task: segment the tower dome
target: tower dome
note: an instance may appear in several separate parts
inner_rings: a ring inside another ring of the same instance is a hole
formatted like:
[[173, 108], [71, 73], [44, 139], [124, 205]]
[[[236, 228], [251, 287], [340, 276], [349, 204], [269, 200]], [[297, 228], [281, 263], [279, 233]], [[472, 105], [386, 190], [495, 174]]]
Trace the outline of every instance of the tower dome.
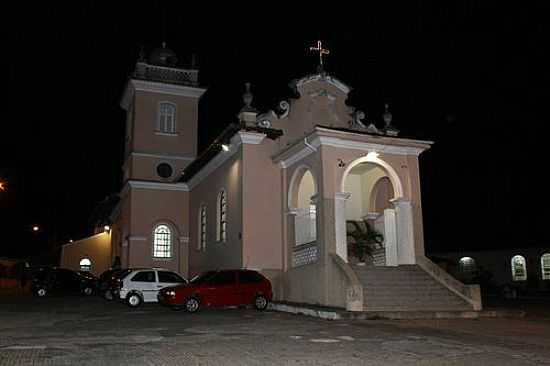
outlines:
[[151, 53], [149, 57], [149, 64], [161, 66], [176, 66], [178, 60], [175, 52], [168, 48], [166, 48], [166, 44], [167, 43], [163, 42], [162, 47], [154, 49]]

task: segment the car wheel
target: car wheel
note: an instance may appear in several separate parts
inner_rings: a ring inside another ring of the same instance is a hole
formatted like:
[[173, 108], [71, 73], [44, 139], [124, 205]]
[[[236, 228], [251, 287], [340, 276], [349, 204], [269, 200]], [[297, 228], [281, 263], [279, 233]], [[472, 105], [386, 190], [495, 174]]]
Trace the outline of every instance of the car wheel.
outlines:
[[89, 296], [93, 294], [93, 288], [89, 287], [86, 287], [83, 289], [83, 293], [87, 296]]
[[106, 290], [103, 295], [103, 296], [105, 300], [110, 301], [114, 300], [114, 296], [111, 290]]
[[190, 298], [187, 298], [184, 305], [185, 305], [185, 310], [190, 313], [194, 313], [198, 311], [200, 306], [200, 304], [197, 298], [193, 297], [188, 297]]
[[130, 293], [126, 298], [127, 305], [134, 308], [140, 306], [142, 302], [142, 299], [140, 295], [136, 293]]
[[258, 310], [262, 311], [266, 309], [267, 309], [269, 301], [268, 300], [265, 296], [261, 295], [257, 295], [254, 300], [254, 307]]
[[47, 293], [47, 290], [44, 288], [40, 288], [36, 290], [36, 295], [40, 297], [44, 297]]

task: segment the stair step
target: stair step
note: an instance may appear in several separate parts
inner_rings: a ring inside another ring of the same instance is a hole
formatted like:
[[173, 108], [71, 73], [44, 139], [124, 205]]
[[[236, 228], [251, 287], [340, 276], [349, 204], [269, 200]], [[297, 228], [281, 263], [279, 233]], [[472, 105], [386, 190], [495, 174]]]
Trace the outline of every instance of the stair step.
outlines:
[[369, 311], [386, 311], [390, 310], [403, 311], [434, 310], [471, 310], [471, 305], [444, 286], [419, 267], [415, 265], [392, 267], [352, 266], [358, 278], [363, 285], [363, 291], [365, 303], [365, 309]]

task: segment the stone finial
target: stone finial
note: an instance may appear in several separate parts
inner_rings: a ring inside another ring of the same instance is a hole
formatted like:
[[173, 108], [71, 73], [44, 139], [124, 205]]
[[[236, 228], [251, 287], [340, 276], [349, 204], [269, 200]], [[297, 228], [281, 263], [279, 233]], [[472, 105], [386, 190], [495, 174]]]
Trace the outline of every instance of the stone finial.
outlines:
[[146, 57], [145, 50], [143, 45], [141, 45], [139, 55], [138, 62], [144, 62], [146, 61]]
[[243, 95], [243, 101], [245, 105], [244, 108], [248, 110], [252, 109], [251, 104], [253, 99], [253, 95], [250, 90], [250, 86], [251, 84], [252, 83], [248, 82], [244, 84], [246, 89], [244, 94]]
[[385, 107], [385, 111], [383, 115], [383, 119], [386, 127], [390, 126], [392, 121], [392, 115], [389, 111], [389, 104], [386, 103], [384, 107]]
[[252, 85], [248, 82], [244, 84], [246, 89], [243, 95], [243, 99], [244, 105], [240, 112], [238, 116], [240, 121], [246, 124], [256, 123], [257, 115], [258, 111], [252, 106], [253, 95], [250, 90], [250, 85]]
[[385, 124], [384, 131], [386, 135], [393, 136], [397, 136], [399, 132], [400, 131], [391, 124], [393, 117], [391, 113], [389, 111], [389, 104], [385, 103], [385, 111], [383, 115], [383, 119]]

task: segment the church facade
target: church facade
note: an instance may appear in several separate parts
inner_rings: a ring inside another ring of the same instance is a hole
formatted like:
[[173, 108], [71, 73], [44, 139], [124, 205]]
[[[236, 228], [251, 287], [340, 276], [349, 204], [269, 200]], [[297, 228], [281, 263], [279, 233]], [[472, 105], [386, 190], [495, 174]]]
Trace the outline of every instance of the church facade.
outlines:
[[[206, 270], [232, 268], [255, 268], [271, 279], [277, 300], [337, 307], [353, 311], [384, 310], [481, 310], [479, 286], [462, 284], [425, 257], [418, 157], [432, 142], [400, 138], [388, 108], [383, 116], [384, 129], [364, 121], [364, 114], [345, 104], [350, 87], [322, 70], [291, 83], [297, 98], [283, 101], [273, 110], [261, 113], [253, 107], [253, 97], [247, 84], [238, 121], [232, 122], [204, 152], [197, 155], [198, 102], [206, 90], [198, 85], [198, 70], [179, 68], [173, 51], [162, 47], [154, 51], [147, 60], [141, 58], [127, 84], [121, 102], [126, 114], [124, 180], [119, 203], [112, 214], [110, 260], [119, 259], [122, 267], [163, 267], [177, 271], [189, 278]], [[383, 241], [372, 247], [366, 263], [355, 257], [351, 246], [357, 244], [357, 236], [350, 236], [350, 229], [364, 226], [381, 234]], [[87, 255], [94, 263], [94, 250], [88, 249]], [[70, 246], [78, 251], [78, 242]]]

